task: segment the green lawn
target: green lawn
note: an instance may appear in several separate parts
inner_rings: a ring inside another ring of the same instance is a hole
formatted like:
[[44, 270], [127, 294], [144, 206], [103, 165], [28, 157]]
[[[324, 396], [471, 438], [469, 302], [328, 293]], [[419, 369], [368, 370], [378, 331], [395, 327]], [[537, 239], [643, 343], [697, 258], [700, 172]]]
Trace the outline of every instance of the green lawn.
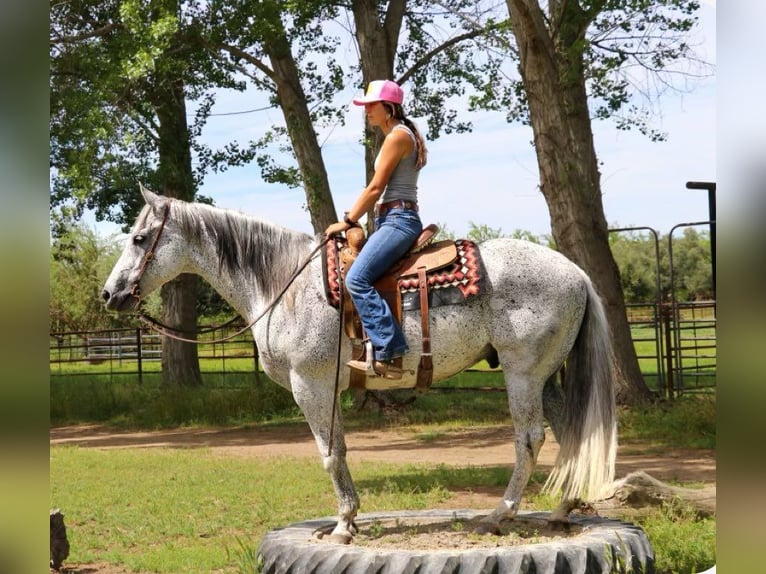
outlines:
[[[142, 573], [228, 573], [253, 572], [252, 555], [265, 531], [288, 523], [335, 513], [335, 500], [329, 479], [318, 460], [275, 459], [261, 460], [217, 455], [206, 449], [168, 449], [102, 450], [55, 446], [50, 453], [50, 507], [60, 507], [65, 514], [72, 548], [68, 563], [109, 562]], [[130, 374], [51, 377], [51, 424], [102, 422], [114, 427], [143, 428], [172, 427], [180, 425], [289, 424], [303, 420], [289, 393], [263, 376], [256, 382], [248, 359], [227, 360], [227, 370], [242, 360], [242, 372], [208, 378], [204, 389], [161, 390], [157, 373], [147, 375], [141, 384]], [[450, 468], [442, 466], [368, 463], [351, 466], [363, 503], [361, 511], [430, 508], [450, 498], [450, 489], [506, 485], [509, 468]], [[510, 423], [505, 391], [435, 392], [422, 395], [393, 421], [377, 412], [353, 412], [348, 392], [342, 398], [347, 428], [409, 428], [426, 442], [458, 426]], [[639, 449], [690, 448], [716, 448], [716, 401], [714, 393], [685, 395], [672, 402], [620, 411], [619, 441]], [[673, 502], [640, 520], [656, 552], [658, 574], [700, 572], [715, 563], [715, 519], [699, 520], [683, 506]], [[503, 389], [502, 372], [465, 372], [435, 388], [485, 387]], [[523, 507], [549, 510], [554, 502], [531, 495]], [[537, 486], [545, 477], [536, 474], [533, 481]]]
[[[196, 574], [253, 572], [253, 555], [261, 538], [268, 530], [307, 518], [335, 515], [336, 506], [330, 482], [318, 459], [249, 459], [215, 454], [207, 449], [154, 449], [102, 450], [73, 447], [52, 447], [50, 457], [50, 506], [61, 508], [65, 514], [71, 550], [67, 563], [108, 562], [141, 573]], [[431, 508], [451, 497], [449, 489], [506, 485], [509, 469], [502, 467], [480, 468], [457, 468], [429, 465], [393, 465], [374, 462], [350, 465], [362, 500], [361, 512]], [[641, 521], [656, 552], [658, 574], [687, 573], [704, 570], [715, 563], [715, 519], [699, 520], [677, 504], [660, 509]], [[554, 501], [532, 494], [524, 507], [550, 509]], [[534, 492], [545, 477], [536, 473], [530, 491]]]

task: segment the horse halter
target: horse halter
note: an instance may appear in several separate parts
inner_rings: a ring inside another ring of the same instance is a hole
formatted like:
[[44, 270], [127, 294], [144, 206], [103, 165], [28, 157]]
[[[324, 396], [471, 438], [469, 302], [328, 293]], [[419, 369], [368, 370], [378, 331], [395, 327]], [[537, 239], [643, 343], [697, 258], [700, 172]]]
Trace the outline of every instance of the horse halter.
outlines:
[[170, 210], [170, 201], [167, 201], [164, 206], [163, 217], [157, 233], [148, 251], [145, 253], [143, 261], [137, 277], [133, 282], [131, 289], [130, 295], [136, 299], [139, 306], [141, 302], [140, 289], [139, 284], [147, 268], [149, 263], [153, 258], [155, 249], [163, 232]]

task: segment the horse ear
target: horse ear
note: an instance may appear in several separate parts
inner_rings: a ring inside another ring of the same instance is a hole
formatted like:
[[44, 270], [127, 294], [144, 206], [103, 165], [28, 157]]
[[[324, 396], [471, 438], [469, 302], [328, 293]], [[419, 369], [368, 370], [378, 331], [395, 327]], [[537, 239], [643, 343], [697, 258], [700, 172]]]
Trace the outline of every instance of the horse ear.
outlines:
[[162, 207], [160, 195], [156, 194], [147, 188], [140, 182], [139, 183], [140, 191], [146, 202], [153, 210], [158, 211]]

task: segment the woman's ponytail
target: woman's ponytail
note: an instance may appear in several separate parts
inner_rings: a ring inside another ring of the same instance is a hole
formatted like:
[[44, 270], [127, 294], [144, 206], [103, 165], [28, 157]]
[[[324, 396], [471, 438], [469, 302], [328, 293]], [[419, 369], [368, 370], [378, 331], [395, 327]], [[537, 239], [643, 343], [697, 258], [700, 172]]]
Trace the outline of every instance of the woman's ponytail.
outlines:
[[389, 102], [383, 102], [390, 112], [391, 117], [405, 124], [413, 134], [415, 138], [417, 156], [416, 157], [415, 166], [418, 170], [425, 166], [427, 162], [427, 147], [424, 139], [414, 122], [405, 116], [403, 108], [400, 104], [396, 104]]

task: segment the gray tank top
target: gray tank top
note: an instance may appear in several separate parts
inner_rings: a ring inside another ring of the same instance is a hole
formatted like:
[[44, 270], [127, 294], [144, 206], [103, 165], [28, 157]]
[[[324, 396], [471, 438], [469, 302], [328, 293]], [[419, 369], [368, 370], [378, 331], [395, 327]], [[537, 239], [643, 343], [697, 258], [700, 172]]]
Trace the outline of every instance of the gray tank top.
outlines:
[[[396, 200], [404, 200], [417, 202], [417, 185], [419, 170], [415, 168], [415, 164], [417, 156], [417, 145], [415, 137], [411, 130], [405, 124], [399, 124], [392, 129], [400, 129], [405, 130], [413, 142], [413, 151], [407, 156], [401, 159], [393, 171], [379, 202], [384, 203]], [[374, 167], [377, 169], [380, 153], [376, 158]]]

